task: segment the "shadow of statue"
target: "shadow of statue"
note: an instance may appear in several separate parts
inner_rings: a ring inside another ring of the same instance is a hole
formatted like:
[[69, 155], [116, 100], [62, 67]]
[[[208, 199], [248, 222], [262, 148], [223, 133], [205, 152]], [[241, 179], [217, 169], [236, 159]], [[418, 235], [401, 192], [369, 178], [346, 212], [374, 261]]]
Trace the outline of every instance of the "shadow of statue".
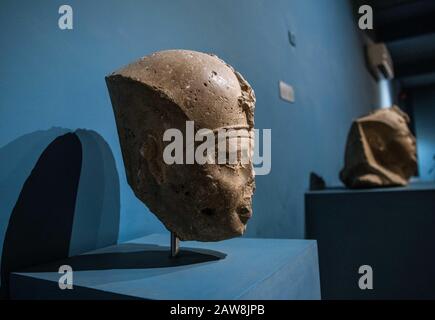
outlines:
[[0, 158], [2, 165], [0, 173], [0, 219], [1, 292], [3, 299], [8, 297], [9, 274], [16, 270], [65, 258], [70, 256], [116, 243], [118, 238], [119, 218], [119, 180], [113, 156], [109, 146], [100, 135], [93, 131], [85, 130], [72, 131], [61, 128], [54, 128], [44, 131], [39, 131], [25, 135], [0, 148]]
[[192, 265], [209, 262], [217, 261], [226, 257], [226, 254], [213, 250], [197, 248], [183, 248], [175, 258], [171, 258], [169, 247], [147, 244], [124, 243], [111, 248], [111, 247], [93, 252], [75, 256], [50, 263], [36, 266], [27, 269], [26, 272], [58, 272], [60, 266], [65, 265], [71, 266], [72, 270], [77, 271], [111, 270], [115, 269], [136, 269], [165, 268]]

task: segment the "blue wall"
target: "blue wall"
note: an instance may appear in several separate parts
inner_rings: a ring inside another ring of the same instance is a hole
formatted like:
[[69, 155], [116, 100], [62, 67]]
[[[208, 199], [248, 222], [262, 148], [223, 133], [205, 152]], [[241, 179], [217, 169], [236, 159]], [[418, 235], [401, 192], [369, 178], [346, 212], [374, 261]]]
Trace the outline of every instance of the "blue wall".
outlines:
[[435, 128], [434, 124], [435, 120], [435, 86], [427, 86], [429, 87], [424, 87], [412, 89], [412, 104], [417, 142], [419, 173], [420, 179], [425, 180], [435, 180]]
[[[346, 136], [352, 119], [369, 111], [376, 100], [375, 85], [365, 68], [362, 45], [352, 14], [350, 2], [342, 0], [285, 0], [153, 1], [1, 1], [0, 8], [0, 38], [1, 48], [0, 71], [0, 147], [24, 134], [57, 126], [73, 130], [79, 128], [92, 129], [102, 136], [111, 148], [119, 175], [120, 191], [120, 241], [141, 235], [165, 230], [158, 221], [134, 195], [127, 183], [113, 114], [104, 80], [104, 76], [121, 66], [151, 52], [171, 48], [182, 48], [215, 53], [240, 71], [252, 85], [257, 95], [256, 128], [272, 128], [272, 171], [268, 176], [258, 176], [254, 207], [254, 216], [248, 226], [248, 236], [296, 238], [304, 237], [304, 193], [308, 186], [309, 171], [314, 171], [323, 176], [329, 184], [338, 184], [338, 173], [341, 168]], [[69, 3], [74, 8], [74, 31], [60, 31], [57, 24], [59, 5]], [[278, 98], [278, 80], [293, 84], [296, 94], [296, 103], [288, 104]], [[296, 48], [289, 45], [288, 30], [296, 34]]]

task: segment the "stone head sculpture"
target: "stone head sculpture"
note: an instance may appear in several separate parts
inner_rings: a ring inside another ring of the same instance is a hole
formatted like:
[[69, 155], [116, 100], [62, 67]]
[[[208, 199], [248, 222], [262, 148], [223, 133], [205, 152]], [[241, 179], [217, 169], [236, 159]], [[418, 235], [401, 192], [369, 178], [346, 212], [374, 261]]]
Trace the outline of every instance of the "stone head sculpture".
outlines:
[[354, 188], [382, 187], [393, 186], [402, 186], [407, 184], [410, 177], [415, 174], [417, 165], [416, 160], [416, 146], [415, 139], [410, 131], [408, 127], [409, 119], [407, 115], [397, 107], [393, 106], [392, 108], [380, 109], [368, 115], [355, 120], [352, 125], [348, 137], [345, 155], [345, 164], [344, 168], [340, 173], [340, 178], [347, 187]]
[[[164, 152], [172, 141], [165, 141], [165, 131], [176, 129], [188, 136], [187, 123], [192, 124], [194, 133], [207, 129], [213, 133], [227, 129], [247, 135], [251, 146], [254, 121], [255, 96], [251, 87], [238, 72], [214, 55], [185, 50], [170, 50], [153, 53], [109, 75], [106, 80], [115, 115], [128, 182], [137, 197], [147, 205], [166, 227], [182, 240], [215, 241], [231, 238], [243, 234], [248, 220], [252, 214], [252, 197], [255, 186], [251, 151], [246, 162], [225, 163], [188, 161], [190, 147], [187, 138], [182, 145], [185, 152], [182, 159], [173, 163], [167, 163]], [[238, 143], [236, 153], [240, 155], [244, 146]]]

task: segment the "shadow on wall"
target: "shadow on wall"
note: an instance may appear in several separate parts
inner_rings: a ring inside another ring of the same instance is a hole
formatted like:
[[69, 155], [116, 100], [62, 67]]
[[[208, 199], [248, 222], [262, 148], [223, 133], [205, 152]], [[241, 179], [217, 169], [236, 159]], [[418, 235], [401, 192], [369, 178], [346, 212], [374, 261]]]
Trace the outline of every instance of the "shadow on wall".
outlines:
[[[169, 268], [180, 266], [192, 265], [217, 261], [225, 258], [226, 254], [218, 251], [206, 249], [194, 248], [182, 248], [175, 259], [170, 256], [170, 248], [162, 246], [151, 244], [124, 243], [112, 248], [107, 248], [91, 253], [76, 256], [63, 260], [30, 268], [25, 272], [57, 272], [60, 265], [67, 264], [71, 266], [74, 271], [102, 270], [131, 269], [168, 268], [170, 270], [160, 270], [159, 273], [174, 272]], [[93, 280], [98, 282], [98, 279]]]
[[9, 272], [60, 259], [116, 243], [118, 238], [120, 202], [118, 174], [110, 147], [97, 132], [86, 130], [78, 130], [74, 132], [60, 128], [53, 128], [46, 131], [39, 131], [27, 134], [0, 148], [0, 245], [1, 267], [1, 297], [8, 297]]

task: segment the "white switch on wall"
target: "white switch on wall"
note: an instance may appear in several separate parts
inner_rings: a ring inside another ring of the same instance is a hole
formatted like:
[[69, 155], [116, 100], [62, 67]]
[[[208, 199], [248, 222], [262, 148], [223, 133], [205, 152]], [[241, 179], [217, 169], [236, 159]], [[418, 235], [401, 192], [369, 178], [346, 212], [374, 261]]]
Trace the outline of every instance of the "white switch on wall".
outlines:
[[295, 99], [294, 90], [292, 86], [282, 81], [279, 81], [279, 85], [280, 95], [281, 99], [288, 102], [293, 103], [295, 102]]

